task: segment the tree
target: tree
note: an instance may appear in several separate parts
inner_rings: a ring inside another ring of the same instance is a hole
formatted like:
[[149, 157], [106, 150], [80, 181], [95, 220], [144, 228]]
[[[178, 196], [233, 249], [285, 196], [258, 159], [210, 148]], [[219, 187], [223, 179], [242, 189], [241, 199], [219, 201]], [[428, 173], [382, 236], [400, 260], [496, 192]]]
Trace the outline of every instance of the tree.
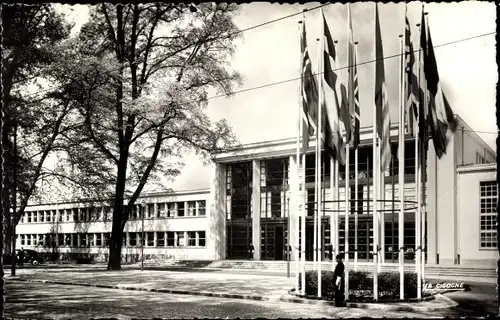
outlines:
[[113, 206], [111, 239], [108, 269], [116, 270], [121, 268], [121, 252], [123, 229], [136, 202], [147, 183], [162, 176], [172, 176], [178, 174], [179, 168], [174, 161], [186, 150], [193, 149], [207, 161], [210, 152], [224, 149], [237, 143], [230, 127], [224, 119], [213, 123], [203, 111], [207, 105], [208, 90], [212, 88], [229, 95], [241, 79], [238, 73], [230, 70], [227, 65], [234, 50], [234, 44], [238, 31], [231, 18], [238, 12], [238, 6], [231, 4], [202, 3], [194, 10], [188, 10], [188, 5], [156, 3], [155, 4], [99, 5], [91, 12], [89, 22], [82, 27], [78, 51], [81, 59], [76, 65], [73, 61], [64, 74], [73, 79], [72, 99], [78, 102], [80, 115], [85, 125], [72, 133], [72, 139], [80, 138], [79, 147], [66, 150], [65, 160], [61, 162], [61, 171], [65, 161], [72, 164], [75, 171], [84, 172], [89, 167], [81, 158], [91, 156], [93, 163], [100, 167], [101, 178], [96, 177], [97, 172], [87, 172], [95, 178], [113, 182]]
[[[2, 76], [3, 103], [2, 108], [3, 117], [2, 136], [3, 163], [2, 214], [4, 221], [4, 252], [10, 252], [15, 249], [15, 243], [11, 243], [13, 231], [20, 219], [31, 196], [35, 194], [42, 167], [52, 149], [53, 144], [59, 133], [70, 102], [48, 101], [48, 94], [35, 101], [26, 95], [28, 85], [37, 85], [37, 81], [43, 74], [45, 68], [57, 61], [57, 57], [54, 53], [54, 48], [63, 40], [69, 36], [70, 26], [64, 22], [64, 17], [54, 11], [52, 5], [16, 5], [2, 5], [3, 37]], [[24, 138], [39, 136], [29, 143], [25, 140], [17, 145], [18, 152], [14, 153], [14, 147], [13, 138], [14, 134]], [[10, 209], [16, 201], [18, 194], [20, 199], [16, 205], [17, 210], [11, 214]], [[14, 182], [14, 172], [18, 173]]]

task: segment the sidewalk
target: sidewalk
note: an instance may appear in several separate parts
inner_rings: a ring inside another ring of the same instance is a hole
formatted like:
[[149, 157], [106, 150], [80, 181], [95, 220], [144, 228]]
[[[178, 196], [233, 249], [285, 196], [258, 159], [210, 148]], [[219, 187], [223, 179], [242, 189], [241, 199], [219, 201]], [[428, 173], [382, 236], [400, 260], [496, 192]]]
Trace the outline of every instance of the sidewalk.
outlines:
[[[85, 286], [178, 294], [196, 295], [226, 298], [289, 302], [298, 303], [333, 305], [332, 302], [302, 299], [289, 294], [288, 290], [294, 287], [294, 278], [289, 278], [276, 276], [220, 273], [221, 272], [171, 271], [132, 270], [112, 271], [107, 271], [105, 267], [94, 266], [90, 268], [82, 267], [39, 269], [18, 269], [18, 275], [14, 277], [7, 276], [5, 281], [23, 281]], [[388, 304], [374, 303], [347, 303], [347, 307], [384, 310], [389, 311], [404, 311], [429, 312], [448, 309], [457, 306], [455, 302], [439, 294], [434, 300], [415, 303], [392, 303]]]

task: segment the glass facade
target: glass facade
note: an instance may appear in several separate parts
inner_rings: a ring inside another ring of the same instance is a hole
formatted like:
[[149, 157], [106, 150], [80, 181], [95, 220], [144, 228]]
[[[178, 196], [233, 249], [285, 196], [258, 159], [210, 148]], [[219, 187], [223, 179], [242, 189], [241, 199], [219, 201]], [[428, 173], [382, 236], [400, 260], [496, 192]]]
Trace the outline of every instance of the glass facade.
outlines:
[[[252, 182], [253, 166], [251, 161], [228, 164], [226, 168], [226, 186], [227, 258], [249, 258], [248, 249], [252, 241], [252, 192], [259, 192], [260, 212], [253, 217], [259, 217], [260, 233], [260, 244], [253, 244], [255, 250], [259, 249], [261, 260], [287, 260], [290, 229], [290, 201], [291, 195], [289, 178], [290, 174], [290, 157], [278, 157], [280, 158], [259, 159], [257, 169], [260, 174], [260, 181]], [[359, 261], [372, 259], [373, 221], [372, 217], [373, 195], [372, 146], [360, 146], [358, 153], [358, 187], [355, 186], [355, 177], [354, 150], [350, 155], [348, 194], [350, 198], [349, 205], [349, 255], [352, 259], [356, 250], [356, 232], [358, 257]], [[330, 184], [330, 174], [332, 170], [329, 157], [322, 153], [322, 173], [321, 180], [323, 184], [322, 206], [323, 210], [321, 235], [324, 260], [328, 258], [328, 250], [324, 247], [332, 242], [330, 220], [336, 211], [339, 215], [339, 251], [345, 252], [345, 198], [346, 190], [345, 167], [339, 164], [339, 177], [338, 194], [333, 196]], [[398, 226], [399, 204], [397, 145], [392, 145], [392, 157], [389, 170], [384, 173], [385, 187], [385, 200], [380, 203], [384, 217], [384, 241], [383, 246], [386, 261], [397, 261], [398, 247]], [[414, 141], [407, 141], [405, 148], [405, 215], [404, 240], [407, 260], [413, 260], [415, 248], [415, 190], [414, 185], [415, 163], [414, 159], [415, 147]], [[306, 260], [312, 260], [314, 231], [315, 193], [315, 153], [306, 154], [305, 178], [306, 198]], [[357, 233], [355, 229], [355, 211], [358, 215]], [[299, 244], [302, 236], [299, 229]]]
[[242, 162], [227, 165], [226, 176], [226, 244], [227, 252], [226, 257], [229, 259], [237, 259], [248, 258], [248, 250], [252, 240], [252, 221], [251, 217], [252, 185], [252, 162]]

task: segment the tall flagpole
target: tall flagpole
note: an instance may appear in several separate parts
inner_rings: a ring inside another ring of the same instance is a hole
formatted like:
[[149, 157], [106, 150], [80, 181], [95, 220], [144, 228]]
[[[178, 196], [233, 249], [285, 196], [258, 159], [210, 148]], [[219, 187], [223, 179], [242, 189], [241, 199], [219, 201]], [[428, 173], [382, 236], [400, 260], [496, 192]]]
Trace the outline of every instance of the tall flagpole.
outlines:
[[[354, 259], [354, 270], [357, 271], [358, 263], [358, 209], [359, 211], [358, 202], [359, 198], [358, 197], [358, 189], [359, 185], [358, 180], [358, 164], [359, 160], [358, 155], [358, 151], [359, 147], [357, 146], [356, 145], [355, 152], [355, 240], [354, 247], [355, 245]], [[357, 48], [358, 42], [355, 42], [355, 50], [356, 64], [357, 62]], [[356, 129], [359, 130], [359, 128]]]
[[[348, 294], [349, 290], [348, 286], [349, 264], [349, 226], [350, 218], [349, 220], [350, 206], [350, 179], [349, 175], [350, 163], [350, 140], [348, 136], [347, 128], [345, 128], [346, 140], [346, 153], [345, 176], [345, 188], [344, 186], [345, 194], [345, 248], [345, 275], [344, 279], [345, 283], [344, 287], [345, 291], [345, 298], [348, 299]], [[345, 110], [348, 114], [350, 119], [350, 111], [351, 107], [350, 104], [351, 102], [349, 98], [347, 100], [347, 110]], [[348, 73], [348, 92], [350, 92], [350, 88], [352, 88], [351, 77]], [[348, 4], [347, 9], [348, 16], [347, 23], [349, 23], [350, 11], [350, 4]], [[349, 43], [346, 47], [347, 53], [347, 60], [349, 61]], [[348, 72], [352, 73], [352, 66], [348, 64]], [[347, 27], [347, 39], [349, 39], [349, 24]]]
[[305, 183], [306, 169], [306, 150], [302, 155], [302, 174], [301, 179], [302, 189], [302, 193], [300, 194], [302, 206], [302, 213], [301, 236], [301, 265], [302, 263], [301, 270], [302, 270], [301, 275], [301, 294], [305, 296], [305, 283], [306, 261], [306, 222], [307, 218], [306, 203], [306, 198], [307, 192]]
[[[330, 159], [330, 190], [332, 202], [331, 206], [332, 210], [330, 214], [330, 241], [332, 253], [336, 254], [335, 250], [336, 246], [336, 240], [335, 236], [337, 227], [334, 220], [335, 200], [335, 193], [336, 187], [334, 184], [334, 175], [335, 167], [334, 160], [331, 156]], [[334, 257], [331, 257], [332, 267], [332, 271], [334, 271], [335, 265], [335, 261]]]
[[[422, 192], [422, 202], [423, 208], [421, 216], [422, 224], [422, 233], [421, 248], [422, 246], [421, 255], [421, 274], [422, 282], [425, 283], [425, 248], [426, 220], [427, 205], [426, 196], [426, 183], [427, 171], [426, 166], [427, 152], [427, 148], [423, 148], [422, 153], [421, 151], [422, 157], [422, 166], [423, 170], [421, 174], [422, 174], [422, 181], [423, 185]], [[426, 147], [427, 145], [427, 132], [425, 132], [424, 139]], [[424, 13], [426, 20], [426, 24], [428, 27], [428, 20], [427, 13], [428, 12]], [[427, 101], [427, 89], [425, 92], [425, 101]], [[425, 107], [424, 110], [428, 110]]]
[[[300, 173], [300, 137], [302, 133], [303, 129], [303, 120], [301, 116], [301, 109], [303, 109], [303, 100], [301, 95], [302, 83], [302, 58], [303, 60], [302, 53], [300, 51], [299, 71], [298, 100], [298, 110], [297, 114], [298, 124], [297, 142], [296, 155], [296, 163], [297, 169], [296, 184], [297, 182], [296, 189], [298, 198], [296, 203], [297, 207], [296, 215], [297, 215], [296, 231], [295, 252], [295, 292], [298, 293], [299, 281], [298, 273], [299, 263], [298, 265], [299, 255], [298, 251], [299, 249], [299, 226], [300, 214], [302, 207], [302, 201], [300, 195], [300, 180], [301, 182]], [[303, 29], [303, 25], [302, 21], [299, 21], [299, 39], [302, 39]]]
[[[376, 128], [377, 126], [376, 107], [374, 104], [373, 115], [373, 158], [373, 179], [374, 183], [373, 210], [373, 273], [373, 280], [374, 292], [373, 294], [374, 300], [378, 300], [378, 230], [377, 207], [377, 190], [379, 187], [377, 184], [377, 148], [377, 133]], [[376, 67], [374, 67], [374, 97], [376, 94]], [[374, 15], [374, 24], [376, 25], [376, 9], [377, 4], [375, 2]], [[376, 44], [374, 41], [374, 48], [375, 60], [376, 58]]]
[[404, 102], [406, 97], [403, 83], [404, 81], [405, 69], [404, 71], [405, 61], [404, 50], [402, 35], [399, 35], [400, 39], [400, 50], [401, 54], [400, 58], [401, 64], [400, 62], [399, 101], [399, 138], [398, 149], [399, 153], [398, 158], [399, 170], [398, 168], [399, 188], [399, 205], [400, 207], [398, 221], [399, 264], [400, 280], [400, 299], [404, 300], [404, 248], [404, 159], [404, 149], [405, 145], [404, 138]]
[[[321, 99], [318, 102], [318, 121], [316, 131], [315, 161], [315, 180], [314, 178], [315, 186], [314, 202], [313, 225], [313, 255], [314, 271], [317, 267], [317, 224], [318, 202], [319, 189], [318, 180], [319, 169], [318, 162], [319, 157], [320, 135], [319, 127], [320, 119], [319, 113], [321, 109]], [[320, 56], [321, 44], [319, 43], [319, 39], [316, 39], [318, 43], [318, 80], [321, 81], [320, 76]], [[321, 82], [318, 82], [319, 88], [318, 94], [321, 95]]]
[[[316, 210], [317, 222], [315, 232], [316, 250], [316, 254], [318, 265], [318, 297], [321, 297], [321, 290], [322, 292], [321, 283], [321, 241], [320, 237], [321, 223], [321, 177], [322, 179], [321, 170], [321, 153], [322, 131], [322, 104], [323, 98], [321, 86], [320, 86], [318, 102], [318, 126], [316, 142], [316, 183], [317, 187], [316, 200], [317, 198]], [[324, 23], [321, 18], [321, 28], [320, 49], [318, 52], [318, 84], [320, 84], [323, 67], [321, 62], [324, 50], [323, 46], [324, 40]], [[321, 15], [323, 18], [323, 12], [320, 8]]]
[[340, 202], [340, 198], [339, 194], [340, 190], [339, 183], [339, 160], [335, 158], [335, 190], [334, 192], [336, 197], [335, 200], [335, 232], [335, 246], [336, 244], [335, 250], [336, 254], [340, 254], [340, 248], [339, 250], [340, 245], [339, 236], [339, 220]]
[[[420, 155], [421, 147], [420, 149], [419, 129], [419, 125], [417, 125], [417, 132], [415, 148], [415, 161], [416, 165], [415, 172], [416, 170], [415, 179], [417, 202], [417, 208], [415, 212], [415, 248], [416, 246], [415, 255], [415, 267], [417, 275], [417, 298], [420, 299], [421, 297], [421, 279], [420, 256], [420, 218], [421, 196], [421, 170]], [[421, 47], [419, 53], [419, 88], [421, 88], [422, 81], [421, 77], [422, 61], [422, 52]], [[420, 117], [424, 116], [418, 112], [418, 124], [420, 123]], [[421, 28], [425, 26], [423, 26], [418, 25], [419, 27], [419, 35]], [[420, 101], [420, 103], [425, 103], [425, 101]], [[420, 42], [419, 47], [422, 45]]]

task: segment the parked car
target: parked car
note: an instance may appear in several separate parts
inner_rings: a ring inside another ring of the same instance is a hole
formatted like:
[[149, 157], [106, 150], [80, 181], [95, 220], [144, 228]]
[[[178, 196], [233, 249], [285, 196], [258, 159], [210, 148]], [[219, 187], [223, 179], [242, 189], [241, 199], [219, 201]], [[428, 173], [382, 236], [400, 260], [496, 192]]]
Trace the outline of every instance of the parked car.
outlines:
[[[24, 252], [24, 259], [23, 263], [30, 263], [35, 266], [43, 263], [44, 262], [43, 258], [39, 255], [37, 251], [30, 249], [25, 249]], [[16, 257], [18, 257], [19, 251], [21, 250], [16, 250]]]
[[[35, 266], [40, 264], [44, 262], [43, 258], [39, 255], [37, 251], [30, 249], [24, 249], [24, 256], [23, 263], [27, 264], [29, 263]], [[11, 264], [11, 256], [8, 254], [4, 254], [3, 259], [4, 257], [4, 266], [8, 264]], [[16, 249], [16, 262], [18, 262], [20, 249]]]

